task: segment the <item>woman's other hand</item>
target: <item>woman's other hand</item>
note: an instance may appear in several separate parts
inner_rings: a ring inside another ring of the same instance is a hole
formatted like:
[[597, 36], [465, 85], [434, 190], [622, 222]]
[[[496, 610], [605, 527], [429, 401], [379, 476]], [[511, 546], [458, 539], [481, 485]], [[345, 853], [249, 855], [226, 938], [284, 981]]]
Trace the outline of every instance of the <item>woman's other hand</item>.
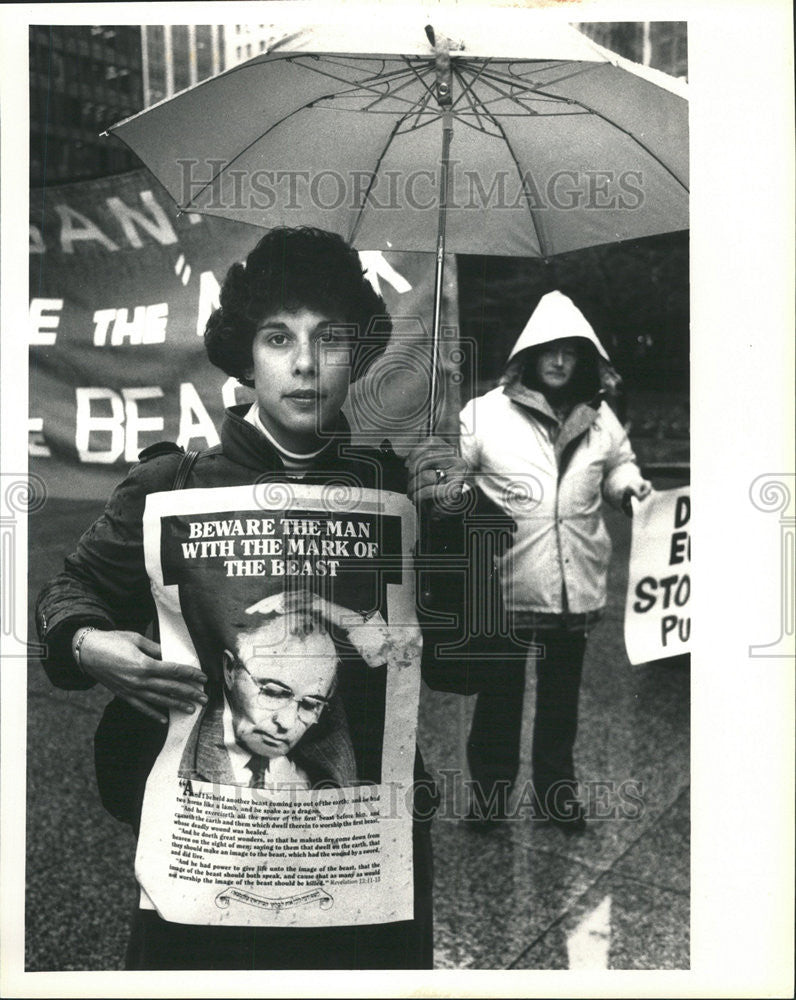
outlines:
[[640, 478], [631, 483], [625, 488], [622, 500], [622, 509], [628, 516], [632, 516], [632, 512], [631, 499], [634, 497], [641, 501], [648, 497], [652, 491], [652, 485], [649, 480]]
[[409, 474], [408, 497], [418, 506], [426, 502], [432, 502], [435, 508], [442, 513], [450, 513], [457, 505], [463, 491], [469, 489], [466, 479], [468, 468], [467, 463], [458, 453], [456, 448], [442, 438], [429, 437], [418, 443], [409, 454], [406, 461]]
[[[168, 722], [168, 710], [174, 709], [189, 713], [208, 701], [203, 689], [207, 679], [203, 671], [196, 667], [162, 660], [159, 644], [135, 632], [92, 629], [82, 637], [79, 652], [79, 666], [83, 671], [144, 714], [164, 723]], [[77, 629], [72, 645], [74, 651], [76, 641], [84, 630]]]
[[628, 486], [626, 492], [640, 500], [642, 500], [649, 496], [652, 491], [652, 485], [650, 481], [645, 479], [639, 479], [632, 483]]

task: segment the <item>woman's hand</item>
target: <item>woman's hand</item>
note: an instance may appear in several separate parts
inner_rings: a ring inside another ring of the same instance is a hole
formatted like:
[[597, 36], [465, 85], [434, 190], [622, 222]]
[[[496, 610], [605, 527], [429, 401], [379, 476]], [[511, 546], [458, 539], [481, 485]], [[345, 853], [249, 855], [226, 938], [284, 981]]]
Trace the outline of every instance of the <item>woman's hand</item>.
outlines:
[[429, 437], [419, 442], [409, 454], [406, 461], [409, 472], [408, 497], [418, 506], [427, 501], [433, 502], [435, 508], [443, 513], [447, 513], [456, 506], [463, 490], [470, 489], [465, 480], [468, 470], [467, 464], [454, 447], [442, 438]]
[[649, 496], [652, 491], [652, 486], [651, 482], [645, 479], [640, 479], [628, 485], [627, 490], [631, 495], [636, 497], [637, 499], [642, 500]]
[[639, 478], [627, 486], [624, 491], [622, 498], [622, 509], [628, 516], [632, 516], [631, 498], [634, 497], [641, 501], [652, 493], [652, 484], [646, 479]]
[[207, 677], [198, 667], [161, 660], [160, 644], [134, 632], [93, 629], [84, 636], [79, 653], [81, 669], [141, 712], [163, 723], [168, 721], [168, 710], [173, 708], [188, 713], [194, 712], [197, 705], [206, 704], [207, 698], [203, 690]]

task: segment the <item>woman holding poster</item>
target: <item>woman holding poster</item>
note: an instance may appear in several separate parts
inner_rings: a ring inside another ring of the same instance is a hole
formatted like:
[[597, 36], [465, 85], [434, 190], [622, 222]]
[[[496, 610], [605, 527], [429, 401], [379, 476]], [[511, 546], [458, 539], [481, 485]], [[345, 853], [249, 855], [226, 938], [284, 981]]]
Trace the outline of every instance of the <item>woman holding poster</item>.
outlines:
[[[390, 448], [354, 448], [341, 410], [350, 384], [383, 349], [391, 327], [383, 301], [365, 277], [357, 253], [334, 234], [312, 229], [272, 229], [242, 263], [231, 266], [204, 337], [210, 361], [255, 390], [256, 402], [227, 409], [219, 446], [189, 457], [168, 443], [147, 449], [38, 600], [36, 616], [49, 679], [60, 688], [85, 689], [100, 682], [115, 694], [97, 733], [98, 780], [105, 805], [140, 831], [135, 869], [142, 889], [127, 955], [127, 969], [240, 968], [429, 968], [432, 963], [430, 816], [435, 793], [414, 745], [422, 647], [411, 564], [415, 515], [407, 499], [436, 501], [458, 483], [465, 465], [453, 450], [421, 444], [409, 458], [411, 476]], [[207, 719], [205, 749], [222, 751], [230, 769], [204, 773], [198, 765], [199, 718]], [[445, 552], [445, 523], [455, 527], [452, 515], [433, 532], [439, 552]], [[157, 614], [160, 643], [143, 635]], [[426, 651], [422, 670], [434, 687], [433, 666]]]
[[[652, 485], [640, 475], [627, 435], [603, 397], [616, 378], [606, 352], [587, 320], [568, 297], [555, 290], [542, 298], [512, 350], [500, 386], [468, 403], [461, 415], [461, 448], [481, 490], [514, 517], [517, 527], [512, 546], [499, 565], [505, 603], [515, 635], [529, 645], [536, 667], [537, 682], [532, 754], [534, 805], [538, 818], [554, 822], [569, 833], [585, 830], [584, 808], [577, 797], [573, 755], [577, 726], [579, 692], [588, 631], [598, 622], [604, 612], [611, 544], [601, 513], [602, 498], [619, 507], [649, 495]], [[495, 672], [492, 685], [479, 694], [468, 745], [468, 757], [476, 791], [471, 816], [475, 822], [491, 822], [506, 816], [506, 795], [517, 776], [526, 664], [514, 659]]]

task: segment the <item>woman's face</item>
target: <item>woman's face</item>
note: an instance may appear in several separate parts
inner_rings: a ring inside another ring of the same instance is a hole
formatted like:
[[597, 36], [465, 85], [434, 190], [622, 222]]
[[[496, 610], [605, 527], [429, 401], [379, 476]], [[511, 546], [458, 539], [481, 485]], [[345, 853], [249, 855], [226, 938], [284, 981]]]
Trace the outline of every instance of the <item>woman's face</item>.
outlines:
[[350, 342], [341, 331], [334, 330], [339, 321], [310, 309], [302, 308], [294, 312], [282, 311], [264, 318], [258, 325], [252, 345], [253, 376], [260, 418], [271, 434], [286, 450], [305, 453], [318, 448], [325, 434], [333, 429], [348, 392], [350, 382], [352, 353]]
[[561, 390], [571, 385], [572, 379], [577, 366], [579, 355], [578, 345], [574, 338], [566, 338], [554, 342], [540, 352], [536, 362], [536, 374], [538, 382], [546, 389], [553, 390]]

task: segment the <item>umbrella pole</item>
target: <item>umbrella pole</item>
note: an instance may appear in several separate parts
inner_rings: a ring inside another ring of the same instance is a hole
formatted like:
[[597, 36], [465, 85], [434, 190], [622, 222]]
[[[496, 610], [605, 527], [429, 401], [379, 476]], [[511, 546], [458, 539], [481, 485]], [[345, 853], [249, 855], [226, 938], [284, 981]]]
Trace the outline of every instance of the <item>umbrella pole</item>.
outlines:
[[426, 429], [428, 437], [433, 434], [439, 402], [440, 389], [439, 382], [439, 344], [442, 309], [447, 206], [448, 196], [450, 147], [453, 129], [451, 75], [448, 40], [444, 38], [436, 39], [430, 25], [426, 31], [436, 51], [436, 98], [442, 110], [442, 146], [439, 176], [439, 202], [432, 332], [429, 410]]
[[450, 110], [446, 109], [443, 115], [443, 130], [442, 153], [440, 168], [440, 195], [433, 307], [433, 319], [431, 349], [430, 407], [427, 422], [427, 435], [433, 433], [439, 401], [440, 388], [439, 383], [439, 345], [442, 309], [445, 247], [446, 237], [447, 193], [449, 175], [449, 156], [452, 137], [452, 116]]
[[[453, 128], [450, 61], [447, 38], [436, 39], [432, 28], [427, 25], [426, 32], [436, 52], [436, 96], [442, 110], [442, 145], [439, 175], [439, 201], [432, 331], [429, 409], [426, 426], [426, 433], [429, 438], [434, 432], [440, 393], [439, 376], [439, 344], [442, 309], [449, 171], [449, 157]], [[433, 503], [427, 502], [420, 511], [418, 553], [423, 555], [434, 550], [433, 536], [435, 529], [435, 518], [433, 514]], [[431, 574], [426, 575], [426, 585], [421, 592], [421, 601], [427, 607], [432, 607], [433, 601], [430, 580]]]

